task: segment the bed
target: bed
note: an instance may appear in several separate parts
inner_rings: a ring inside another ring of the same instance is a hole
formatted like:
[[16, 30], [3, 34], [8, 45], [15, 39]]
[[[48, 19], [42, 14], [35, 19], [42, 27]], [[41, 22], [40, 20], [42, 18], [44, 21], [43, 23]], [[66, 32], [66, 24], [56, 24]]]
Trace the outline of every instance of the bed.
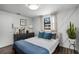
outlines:
[[49, 40], [41, 38], [35, 37], [27, 39], [24, 40], [16, 41], [13, 46], [13, 47], [16, 51], [17, 53], [24, 54], [50, 54], [54, 52], [59, 43], [59, 39], [53, 39]]

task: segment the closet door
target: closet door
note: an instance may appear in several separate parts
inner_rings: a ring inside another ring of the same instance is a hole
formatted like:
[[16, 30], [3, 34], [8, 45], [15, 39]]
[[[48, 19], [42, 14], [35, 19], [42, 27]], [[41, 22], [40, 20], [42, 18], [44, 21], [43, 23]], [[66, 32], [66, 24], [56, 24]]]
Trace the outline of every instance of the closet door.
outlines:
[[1, 14], [0, 17], [0, 48], [3, 47], [7, 46], [13, 43], [13, 35], [12, 22], [12, 17], [6, 14], [5, 16], [5, 14]]

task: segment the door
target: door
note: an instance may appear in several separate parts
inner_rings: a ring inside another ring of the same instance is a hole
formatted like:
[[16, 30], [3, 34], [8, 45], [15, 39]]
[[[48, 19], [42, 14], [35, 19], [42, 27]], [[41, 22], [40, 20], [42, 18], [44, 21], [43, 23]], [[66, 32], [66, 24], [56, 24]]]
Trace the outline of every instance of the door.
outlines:
[[12, 27], [13, 21], [12, 20], [13, 18], [11, 16], [2, 14], [1, 16], [0, 14], [0, 48], [3, 47], [7, 46], [13, 43], [13, 31]]

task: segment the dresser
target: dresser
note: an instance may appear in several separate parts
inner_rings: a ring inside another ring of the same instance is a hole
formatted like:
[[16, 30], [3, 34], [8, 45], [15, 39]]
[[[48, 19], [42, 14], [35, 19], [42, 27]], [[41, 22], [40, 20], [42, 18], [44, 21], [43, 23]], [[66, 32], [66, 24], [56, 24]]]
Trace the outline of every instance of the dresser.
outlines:
[[35, 36], [34, 32], [30, 32], [32, 33], [26, 33], [14, 34], [14, 41], [22, 40], [33, 37]]

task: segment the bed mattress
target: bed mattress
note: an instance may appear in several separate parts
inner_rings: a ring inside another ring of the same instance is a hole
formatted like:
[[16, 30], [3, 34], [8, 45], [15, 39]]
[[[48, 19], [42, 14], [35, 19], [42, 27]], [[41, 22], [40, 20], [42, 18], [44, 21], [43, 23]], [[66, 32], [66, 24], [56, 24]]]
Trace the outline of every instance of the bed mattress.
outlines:
[[47, 48], [50, 54], [54, 52], [56, 48], [59, 43], [59, 39], [51, 39], [51, 40], [39, 38], [37, 37], [32, 37], [34, 38], [25, 39], [25, 41], [26, 41], [39, 46], [42, 47], [46, 48], [46, 50]]

